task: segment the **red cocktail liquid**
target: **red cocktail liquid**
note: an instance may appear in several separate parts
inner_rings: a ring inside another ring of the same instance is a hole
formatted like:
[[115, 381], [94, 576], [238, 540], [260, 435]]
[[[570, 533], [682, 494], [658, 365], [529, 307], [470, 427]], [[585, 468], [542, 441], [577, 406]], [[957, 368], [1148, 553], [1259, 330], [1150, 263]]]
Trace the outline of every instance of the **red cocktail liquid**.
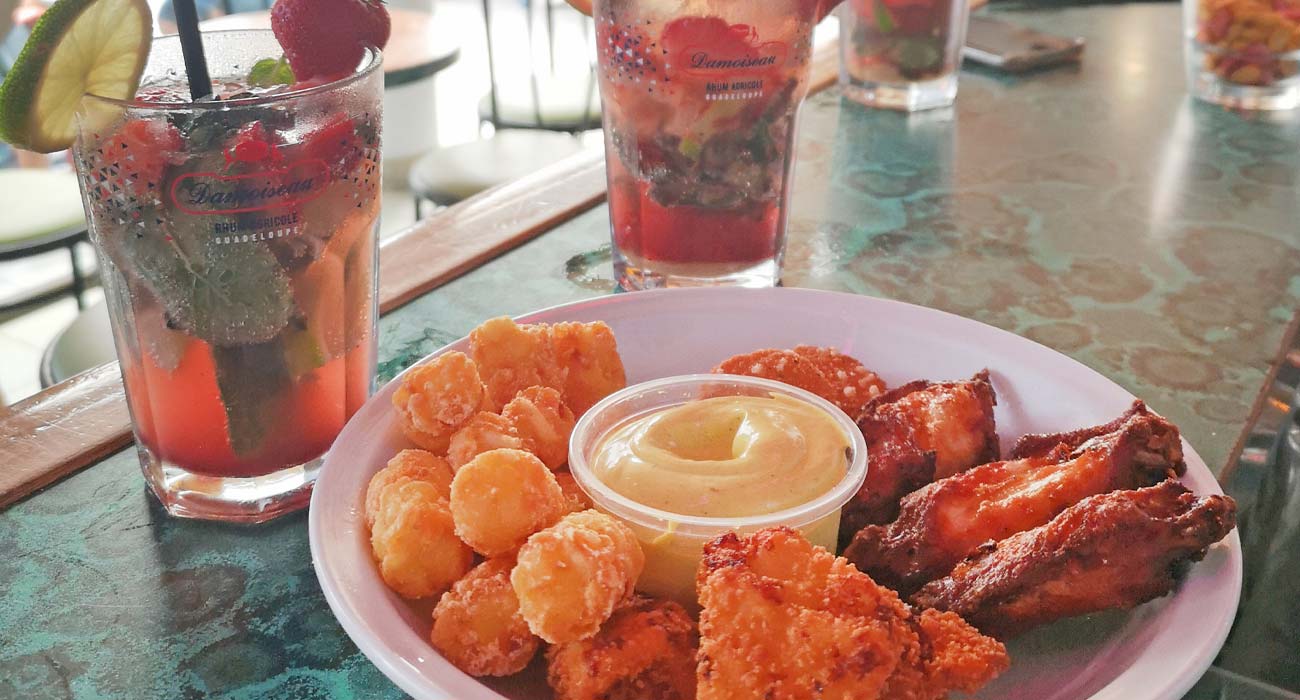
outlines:
[[773, 259], [780, 246], [781, 222], [779, 201], [771, 201], [730, 210], [687, 205], [667, 206], [658, 203], [651, 197], [649, 184], [643, 181], [625, 180], [610, 191], [610, 206], [616, 245], [624, 254], [647, 261], [694, 263], [754, 263]]

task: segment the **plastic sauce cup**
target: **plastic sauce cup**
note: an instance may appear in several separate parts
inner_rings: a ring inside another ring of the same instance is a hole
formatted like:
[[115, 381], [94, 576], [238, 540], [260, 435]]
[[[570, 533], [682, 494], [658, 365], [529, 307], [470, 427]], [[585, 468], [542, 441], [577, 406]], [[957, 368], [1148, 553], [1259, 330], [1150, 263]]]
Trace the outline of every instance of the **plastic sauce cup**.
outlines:
[[[569, 470], [597, 508], [621, 520], [635, 532], [645, 554], [647, 563], [636, 587], [646, 594], [673, 599], [692, 609], [698, 608], [695, 581], [704, 544], [729, 531], [743, 534], [774, 526], [787, 526], [797, 530], [816, 545], [835, 551], [842, 507], [860, 488], [866, 476], [867, 454], [865, 440], [854, 422], [840, 408], [808, 391], [770, 380], [734, 375], [698, 374], [657, 379], [632, 386], [610, 395], [591, 408], [578, 421], [570, 439]], [[649, 506], [616, 492], [597, 478], [588, 464], [608, 433], [635, 418], [698, 399], [725, 396], [748, 396], [769, 397], [776, 393], [812, 404], [827, 413], [849, 437], [844, 476], [832, 489], [802, 504], [774, 512], [742, 517], [702, 517], [674, 513]]]

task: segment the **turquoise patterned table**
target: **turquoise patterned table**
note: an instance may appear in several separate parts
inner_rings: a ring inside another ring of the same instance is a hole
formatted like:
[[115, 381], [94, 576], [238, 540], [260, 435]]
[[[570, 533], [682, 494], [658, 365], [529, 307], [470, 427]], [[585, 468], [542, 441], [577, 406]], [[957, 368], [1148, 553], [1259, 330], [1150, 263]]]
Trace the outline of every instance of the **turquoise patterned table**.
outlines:
[[[906, 116], [844, 104], [833, 89], [812, 98], [803, 112], [786, 284], [886, 296], [941, 308], [1011, 330], [1067, 353], [1108, 375], [1176, 421], [1213, 469], [1228, 466], [1288, 321], [1300, 304], [1300, 212], [1295, 175], [1300, 171], [1300, 119], [1296, 115], [1242, 116], [1190, 101], [1183, 90], [1178, 12], [1175, 5], [1001, 11], [1015, 21], [1087, 37], [1084, 64], [1013, 79], [967, 69], [955, 111]], [[325, 606], [311, 568], [303, 514], [257, 529], [169, 520], [145, 493], [134, 454], [126, 450], [0, 512], [0, 698], [394, 698], [402, 696], [348, 641]], [[598, 205], [537, 239], [389, 314], [381, 322], [381, 380], [485, 319], [611, 292], [606, 211]], [[1191, 694], [1192, 698], [1294, 698], [1282, 690], [1216, 670]]]

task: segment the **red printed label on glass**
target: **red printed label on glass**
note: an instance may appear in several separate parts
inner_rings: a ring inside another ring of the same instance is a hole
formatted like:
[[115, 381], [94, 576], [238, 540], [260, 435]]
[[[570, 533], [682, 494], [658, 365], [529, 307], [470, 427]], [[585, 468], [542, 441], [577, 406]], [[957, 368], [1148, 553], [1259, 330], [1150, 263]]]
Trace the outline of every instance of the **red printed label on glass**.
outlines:
[[298, 206], [321, 195], [330, 181], [328, 165], [322, 159], [307, 159], [265, 171], [229, 175], [218, 172], [189, 173], [174, 181], [170, 189], [171, 200], [179, 210], [192, 215], [225, 215], [261, 211]]
[[688, 73], [704, 76], [722, 73], [737, 73], [760, 72], [784, 66], [788, 52], [788, 45], [782, 42], [772, 41], [740, 51], [730, 50], [719, 50], [715, 47], [703, 46], [690, 47], [684, 50], [678, 59], [680, 68]]

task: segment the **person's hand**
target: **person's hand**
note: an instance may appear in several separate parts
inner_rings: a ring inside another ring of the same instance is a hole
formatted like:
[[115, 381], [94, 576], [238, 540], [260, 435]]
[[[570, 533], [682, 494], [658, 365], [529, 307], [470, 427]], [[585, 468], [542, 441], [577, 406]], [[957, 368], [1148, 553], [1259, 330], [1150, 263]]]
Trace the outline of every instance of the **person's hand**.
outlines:
[[570, 5], [579, 11], [589, 16], [592, 15], [592, 0], [566, 0]]
[[48, 7], [37, 0], [22, 0], [13, 11], [13, 19], [16, 26], [32, 27]]

